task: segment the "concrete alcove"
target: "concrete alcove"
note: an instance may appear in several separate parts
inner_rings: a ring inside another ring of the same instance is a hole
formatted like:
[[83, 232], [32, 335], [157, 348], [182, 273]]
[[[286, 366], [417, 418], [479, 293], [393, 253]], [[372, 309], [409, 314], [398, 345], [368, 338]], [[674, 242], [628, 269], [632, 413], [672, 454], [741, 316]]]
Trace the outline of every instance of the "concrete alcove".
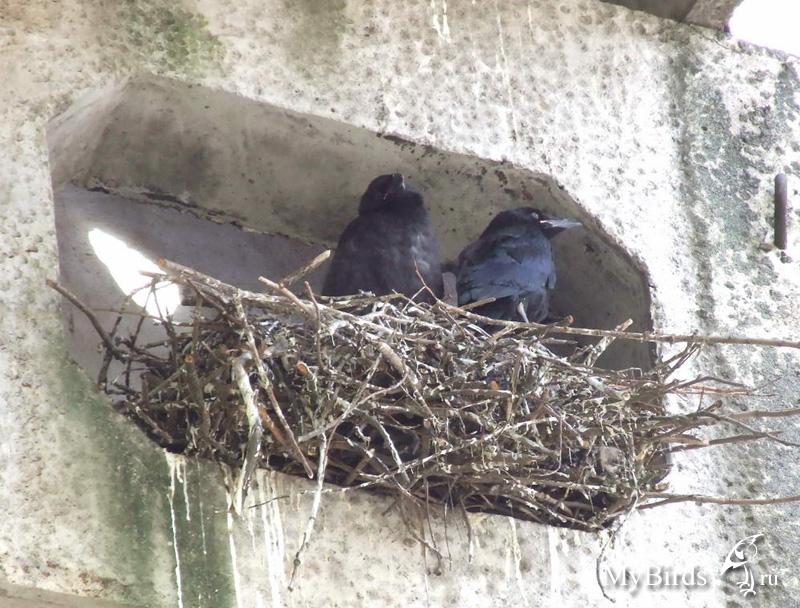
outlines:
[[[96, 228], [118, 238], [150, 258], [167, 257], [247, 288], [258, 288], [258, 274], [280, 277], [301, 266], [324, 247], [334, 245], [340, 232], [356, 212], [357, 200], [372, 176], [389, 171], [402, 171], [424, 194], [447, 258], [454, 257], [500, 209], [526, 204], [583, 221], [586, 228], [568, 232], [554, 241], [559, 263], [559, 280], [554, 305], [559, 312], [572, 314], [580, 326], [607, 328], [632, 317], [635, 329], [648, 329], [650, 299], [643, 269], [609, 240], [600, 227], [552, 179], [504, 163], [441, 150], [328, 119], [305, 115], [199, 87], [147, 76], [88, 96], [52, 123], [48, 133], [55, 200], [62, 281], [92, 307], [102, 309], [117, 307], [123, 297], [90, 242], [89, 233]], [[68, 331], [75, 357], [90, 369], [97, 365], [96, 336], [81, 314], [69, 314]], [[611, 367], [648, 367], [652, 360], [648, 346], [626, 342], [609, 351], [603, 363]], [[321, 271], [312, 276], [312, 284], [318, 287]]]

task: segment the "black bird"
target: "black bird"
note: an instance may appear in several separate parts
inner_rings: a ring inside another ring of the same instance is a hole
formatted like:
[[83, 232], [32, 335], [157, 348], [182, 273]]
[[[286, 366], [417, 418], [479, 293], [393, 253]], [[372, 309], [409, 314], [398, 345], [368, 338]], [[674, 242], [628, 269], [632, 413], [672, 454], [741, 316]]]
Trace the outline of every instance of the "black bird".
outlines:
[[361, 291], [369, 291], [376, 295], [384, 295], [395, 291], [410, 297], [418, 293], [417, 300], [430, 302], [434, 299], [427, 290], [419, 292], [423, 287], [420, 276], [436, 297], [442, 297], [443, 289], [439, 244], [419, 192], [409, 185], [400, 173], [377, 176], [369, 185], [360, 202], [358, 215], [346, 228], [340, 238], [323, 286], [322, 295], [335, 296], [355, 294]]
[[523, 207], [499, 212], [478, 239], [463, 250], [458, 259], [457, 280], [458, 302], [462, 305], [495, 297], [493, 302], [477, 307], [474, 312], [497, 319], [539, 322], [548, 316], [550, 293], [556, 285], [555, 262], [550, 239], [563, 230], [580, 225], [578, 221], [549, 217], [536, 208]]

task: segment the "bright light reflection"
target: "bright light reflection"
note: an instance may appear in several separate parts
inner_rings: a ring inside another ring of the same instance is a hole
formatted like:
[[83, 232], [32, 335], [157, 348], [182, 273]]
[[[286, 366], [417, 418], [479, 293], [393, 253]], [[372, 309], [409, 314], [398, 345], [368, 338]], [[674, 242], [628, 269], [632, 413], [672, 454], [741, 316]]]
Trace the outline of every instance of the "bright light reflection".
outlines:
[[144, 272], [163, 274], [162, 270], [153, 262], [118, 238], [98, 228], [94, 228], [88, 234], [89, 241], [99, 260], [106, 266], [119, 287], [125, 295], [134, 294], [132, 298], [135, 303], [143, 308], [151, 315], [158, 317], [169, 316], [179, 307], [181, 298], [178, 286], [173, 284], [161, 285], [154, 290], [149, 289], [151, 278], [142, 274]]
[[732, 36], [751, 43], [800, 56], [800, 36], [797, 31], [800, 23], [800, 0], [744, 0], [735, 10], [729, 22], [729, 28]]

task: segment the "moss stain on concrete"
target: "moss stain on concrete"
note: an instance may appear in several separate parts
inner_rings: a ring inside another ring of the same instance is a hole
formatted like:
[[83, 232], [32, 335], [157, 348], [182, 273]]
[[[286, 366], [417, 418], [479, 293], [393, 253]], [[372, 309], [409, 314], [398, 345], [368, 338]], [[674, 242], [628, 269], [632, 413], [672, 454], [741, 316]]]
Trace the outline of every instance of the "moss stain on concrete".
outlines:
[[156, 0], [125, 0], [122, 6], [122, 17], [132, 50], [147, 61], [154, 62], [161, 68], [167, 71], [194, 76], [219, 68], [223, 54], [223, 46], [219, 38], [208, 31], [208, 23], [205, 17], [169, 3], [160, 2]]
[[[225, 496], [218, 475], [211, 474], [210, 468], [217, 470], [214, 463], [189, 460], [184, 469], [187, 492], [183, 494], [183, 485], [176, 482], [175, 496], [173, 500], [176, 520], [176, 535], [181, 562], [183, 596], [185, 606], [236, 606], [237, 602], [232, 570], [225, 508]], [[188, 496], [190, 511], [187, 518], [184, 496]]]
[[[117, 549], [110, 557], [110, 570], [127, 574], [124, 580], [105, 579], [104, 587], [121, 601], [150, 606], [162, 606], [164, 598], [156, 595], [166, 574], [153, 570], [162, 567], [167, 559], [174, 563], [170, 546], [173, 536], [169, 501], [170, 485], [169, 468], [162, 450], [148, 443], [138, 430], [114, 410], [106, 397], [100, 394], [77, 365], [64, 358], [64, 344], [57, 340], [39, 360], [49, 362], [48, 370], [53, 376], [54, 401], [64, 403], [65, 421], [63, 432], [66, 444], [76, 451], [70, 457], [82, 459], [86, 492], [92, 493], [103, 507], [104, 520], [94, 524], [114, 538], [107, 544]], [[215, 479], [206, 481], [196, 478], [189, 486], [191, 520], [187, 520], [182, 487], [177, 481], [173, 500], [177, 542], [181, 565], [181, 583], [188, 606], [199, 600], [222, 606], [236, 605], [224, 526], [206, 514], [204, 535], [197, 506], [201, 497], [219, 493], [207, 491]], [[73, 434], [89, 434], [91, 441], [70, 441]], [[171, 570], [168, 576], [173, 579], [177, 597], [177, 583]], [[212, 514], [215, 510], [216, 502], [206, 507]], [[162, 555], [153, 555], [154, 549], [161, 551]], [[94, 446], [90, 453], [83, 446]]]
[[[675, 107], [672, 119], [679, 127], [681, 134], [679, 145], [684, 197], [689, 202], [684, 208], [690, 228], [698, 271], [696, 299], [701, 321], [713, 318], [717, 295], [712, 289], [715, 277], [736, 273], [739, 267], [748, 268], [752, 285], [766, 286], [775, 280], [775, 272], [755, 247], [768, 223], [766, 212], [767, 202], [759, 198], [763, 187], [762, 176], [774, 174], [780, 168], [768, 165], [763, 151], [776, 149], [782, 139], [781, 131], [795, 111], [792, 87], [797, 86], [788, 70], [783, 70], [769, 95], [760, 102], [746, 107], [738, 117], [731, 117], [713, 70], [709, 70], [703, 44], [693, 39], [676, 38], [677, 49], [673, 75]], [[762, 80], [772, 77], [764, 72], [758, 79], [741, 85], [768, 87]], [[740, 123], [736, 129], [732, 123], [735, 119]]]
[[[55, 374], [54, 390], [64, 407], [65, 419], [63, 434], [65, 441], [75, 452], [72, 457], [81, 459], [85, 468], [92, 472], [93, 479], [85, 479], [85, 491], [97, 493], [97, 499], [103, 503], [106, 521], [97, 523], [98, 527], [115, 537], [112, 544], [120, 549], [115, 555], [117, 566], [112, 569], [129, 573], [133, 581], [115, 590], [120, 600], [158, 604], [157, 598], [139, 595], [143, 591], [150, 591], [154, 586], [140, 583], [152, 579], [151, 566], [159, 561], [151, 552], [153, 534], [166, 537], [169, 532], [169, 521], [165, 516], [163, 498], [154, 489], [167, 487], [166, 470], [160, 455], [154, 450], [147, 450], [133, 437], [129, 437], [123, 421], [111, 408], [107, 400], [98, 393], [89, 380], [77, 366], [64, 357], [64, 345], [59, 343], [50, 347], [49, 351], [42, 360], [49, 361]], [[70, 441], [73, 434], [89, 434], [92, 442]], [[83, 452], [83, 447], [91, 444], [95, 450]]]

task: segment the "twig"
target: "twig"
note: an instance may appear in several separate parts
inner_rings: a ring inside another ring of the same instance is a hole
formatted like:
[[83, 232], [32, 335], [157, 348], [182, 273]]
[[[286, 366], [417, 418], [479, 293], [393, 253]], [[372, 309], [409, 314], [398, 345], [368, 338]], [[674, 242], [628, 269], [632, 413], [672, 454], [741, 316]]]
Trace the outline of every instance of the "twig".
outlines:
[[409, 369], [400, 357], [392, 349], [388, 344], [382, 341], [378, 341], [377, 345], [378, 349], [381, 354], [401, 376], [406, 379], [413, 389], [419, 389], [419, 381], [415, 373]]
[[310, 542], [314, 526], [318, 515], [324, 483], [328, 454], [328, 444], [327, 437], [324, 433], [320, 435], [320, 443], [318, 464], [317, 471], [317, 484], [308, 521], [303, 536], [300, 546], [295, 555], [293, 562], [293, 567], [288, 588], [293, 591], [294, 587], [295, 576], [301, 564], [301, 555], [308, 546]]
[[[593, 366], [599, 358], [613, 342], [617, 338], [613, 336], [605, 336], [596, 344], [590, 347], [583, 364], [590, 367]], [[617, 326], [613, 331], [618, 332], [625, 332], [628, 328], [634, 322], [630, 319], [628, 319]]]
[[236, 478], [233, 499], [233, 506], [238, 516], [242, 514], [245, 499], [260, 450], [263, 431], [254, 393], [247, 373], [244, 368], [242, 361], [243, 357], [238, 357], [232, 363], [233, 374], [245, 406], [249, 428], [249, 435], [243, 464]]
[[463, 497], [460, 498], [459, 503], [467, 531], [468, 539], [468, 562], [471, 563], [474, 556], [474, 535], [472, 526], [469, 520], [469, 515], [465, 507]]
[[800, 414], [800, 408], [787, 408], [789, 409], [773, 410], [751, 410], [743, 412], [731, 413], [726, 416], [730, 418], [737, 420], [743, 418], [758, 418], [781, 417], [792, 416]]
[[530, 323], [492, 319], [466, 311], [460, 308], [439, 300], [439, 305], [465, 317], [487, 324], [517, 328], [527, 328], [559, 334], [577, 335], [595, 337], [606, 337], [643, 342], [688, 343], [708, 345], [715, 344], [727, 344], [784, 347], [800, 349], [800, 341], [792, 340], [730, 336], [706, 336], [698, 334], [674, 334], [650, 332], [634, 332], [594, 329]]
[[332, 251], [328, 249], [319, 254], [310, 262], [298, 270], [279, 281], [279, 284], [285, 287], [288, 287], [314, 270], [330, 258]]
[[[272, 290], [282, 295], [287, 298], [305, 315], [313, 318], [315, 312], [312, 305], [303, 301], [286, 287], [282, 284], [276, 283], [262, 276], [258, 276], [258, 280], [263, 283]], [[244, 294], [243, 290], [241, 293]]]
[[669, 448], [669, 452], [672, 453], [713, 446], [730, 444], [748, 442], [766, 438], [770, 438], [768, 433], [761, 432], [755, 433], [745, 434], [703, 441], [696, 444], [674, 446]]
[[743, 498], [712, 496], [696, 494], [669, 494], [657, 492], [653, 492], [644, 494], [644, 498], [665, 498], [658, 502], [645, 504], [638, 507], [639, 510], [647, 509], [668, 504], [683, 502], [693, 502], [697, 504], [746, 505], [767, 505], [782, 504], [794, 502], [800, 502], [800, 495], [766, 498]]
[[[800, 341], [765, 338], [756, 338], [733, 336], [711, 336], [696, 334], [674, 334], [655, 332], [634, 332], [581, 328], [562, 325], [557, 323], [552, 325], [501, 320], [488, 318], [447, 303], [438, 299], [435, 306], [439, 306], [456, 314], [484, 324], [516, 328], [526, 328], [550, 333], [596, 337], [605, 337], [642, 342], [685, 343], [706, 345], [717, 344], [746, 345], [784, 347], [800, 349]], [[161, 258], [158, 263], [161, 267], [173, 273], [208, 279], [210, 284], [223, 292], [235, 289], [226, 284], [196, 272], [189, 268]], [[303, 312], [310, 312], [306, 304], [286, 288], [264, 277], [258, 279], [272, 289], [291, 299]], [[263, 301], [263, 294], [239, 290], [243, 299], [255, 302]], [[359, 318], [338, 309], [320, 304], [320, 308], [327, 312], [333, 312], [343, 317]], [[398, 294], [379, 298], [372, 298], [372, 300], [387, 300], [404, 297]]]
[[92, 311], [87, 308], [72, 292], [50, 279], [46, 279], [46, 285], [57, 291], [81, 311], [88, 319], [109, 351], [113, 353], [115, 357], [123, 361], [127, 360], [128, 354], [115, 345]]
[[[742, 428], [753, 433], [759, 433], [760, 431], [736, 419], [728, 416], [714, 414], [709, 412], [705, 414], [705, 415], [718, 420], [728, 422], [734, 425]], [[798, 443], [782, 439], [770, 432], [766, 431], [761, 431], [767, 437], [783, 445], [790, 447], [800, 447]]]
[[[255, 364], [260, 384], [266, 393], [271, 405], [283, 427], [289, 439], [291, 450], [303, 465], [309, 478], [313, 478], [314, 472], [298, 443], [275, 395], [272, 385], [258, 351], [252, 331], [247, 321], [240, 299], [236, 297], [234, 301], [237, 313], [243, 326], [249, 348]], [[280, 435], [275, 437], [280, 440]]]

